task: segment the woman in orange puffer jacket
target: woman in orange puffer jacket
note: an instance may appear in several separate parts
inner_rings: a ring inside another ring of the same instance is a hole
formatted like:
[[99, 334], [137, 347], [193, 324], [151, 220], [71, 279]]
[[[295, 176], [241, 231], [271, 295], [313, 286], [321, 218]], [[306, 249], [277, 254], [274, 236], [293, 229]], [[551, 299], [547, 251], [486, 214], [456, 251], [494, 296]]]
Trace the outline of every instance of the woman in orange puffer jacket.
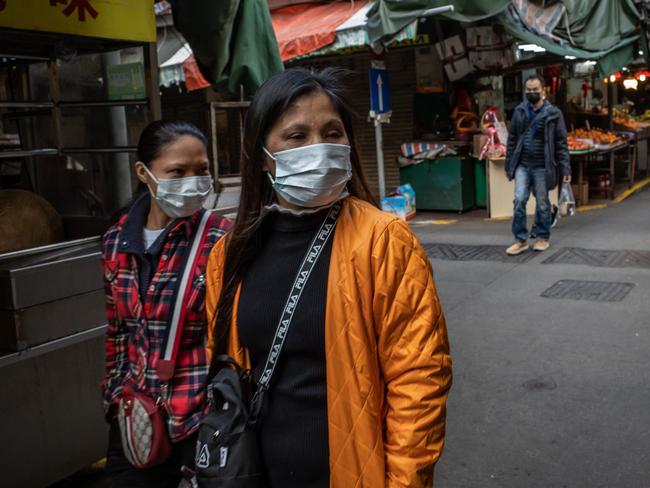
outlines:
[[451, 361], [446, 328], [427, 256], [406, 223], [376, 208], [354, 146], [351, 114], [343, 97], [338, 71], [329, 68], [319, 72], [292, 68], [268, 80], [258, 91], [247, 113], [242, 166], [242, 191], [236, 225], [229, 235], [215, 245], [208, 262], [206, 308], [210, 319], [209, 346], [211, 354], [227, 352], [259, 379], [297, 271], [310, 244], [334, 204], [342, 206], [333, 236], [323, 248], [297, 306], [260, 416], [260, 441], [269, 487], [429, 487], [444, 443], [446, 398], [451, 384]]

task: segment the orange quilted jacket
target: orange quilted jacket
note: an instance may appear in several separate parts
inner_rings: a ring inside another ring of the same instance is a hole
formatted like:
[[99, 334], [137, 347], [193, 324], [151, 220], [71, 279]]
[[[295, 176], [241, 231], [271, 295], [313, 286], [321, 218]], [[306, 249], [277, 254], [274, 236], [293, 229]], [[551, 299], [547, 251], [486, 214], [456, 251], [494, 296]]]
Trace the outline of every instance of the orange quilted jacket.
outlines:
[[[433, 479], [434, 466], [443, 449], [445, 430], [445, 405], [452, 378], [451, 363], [446, 326], [434, 284], [432, 270], [426, 255], [406, 223], [356, 198], [346, 198], [334, 236], [329, 274], [326, 313], [326, 358], [330, 467], [330, 485], [334, 488], [431, 488]], [[207, 313], [211, 324], [220, 292], [226, 239], [221, 239], [214, 247], [207, 266], [208, 286], [206, 300]], [[232, 356], [244, 367], [250, 367], [247, 353], [240, 344], [236, 328], [238, 292], [234, 309], [229, 348]], [[208, 343], [212, 344], [213, 331], [209, 331]]]

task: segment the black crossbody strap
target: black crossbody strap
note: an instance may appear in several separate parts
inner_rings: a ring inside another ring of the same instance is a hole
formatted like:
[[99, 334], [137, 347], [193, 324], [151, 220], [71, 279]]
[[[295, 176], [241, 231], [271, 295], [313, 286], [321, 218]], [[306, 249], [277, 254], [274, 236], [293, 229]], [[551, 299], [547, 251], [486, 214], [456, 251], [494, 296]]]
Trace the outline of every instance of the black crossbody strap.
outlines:
[[288, 332], [293, 316], [312, 271], [329, 239], [334, 231], [341, 208], [341, 202], [337, 202], [330, 210], [326, 218], [314, 238], [301, 264], [283, 310], [267, 360], [259, 380], [256, 396], [268, 389]]
[[536, 114], [529, 122], [525, 130], [521, 134], [517, 142], [517, 151], [523, 145], [525, 136], [527, 133], [532, 127], [535, 122], [539, 120], [540, 116], [542, 115], [542, 111], [539, 112], [541, 113]]
[[544, 111], [544, 107], [539, 113], [535, 114], [535, 116], [530, 120], [526, 129], [522, 134], [523, 135], [527, 133], [532, 127], [541, 117], [543, 114], [545, 110]]

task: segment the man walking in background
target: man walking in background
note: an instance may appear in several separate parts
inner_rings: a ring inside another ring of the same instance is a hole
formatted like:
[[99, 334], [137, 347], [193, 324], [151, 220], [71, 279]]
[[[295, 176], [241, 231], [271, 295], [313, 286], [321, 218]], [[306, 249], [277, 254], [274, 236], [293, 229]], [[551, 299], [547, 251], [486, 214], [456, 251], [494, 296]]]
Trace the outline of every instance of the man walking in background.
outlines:
[[550, 234], [553, 217], [548, 192], [558, 186], [558, 175], [562, 176], [564, 182], [571, 183], [571, 171], [567, 141], [567, 132], [562, 113], [559, 109], [546, 100], [544, 79], [540, 76], [532, 75], [525, 82], [525, 101], [518, 105], [514, 111], [509, 132], [506, 157], [506, 170], [509, 180], [515, 179], [515, 193], [512, 231], [516, 241], [505, 251], [509, 255], [517, 255], [529, 249], [528, 239], [529, 235], [526, 213], [527, 203], [532, 189], [536, 201], [535, 224], [537, 240], [533, 246], [534, 251], [546, 251], [550, 246]]

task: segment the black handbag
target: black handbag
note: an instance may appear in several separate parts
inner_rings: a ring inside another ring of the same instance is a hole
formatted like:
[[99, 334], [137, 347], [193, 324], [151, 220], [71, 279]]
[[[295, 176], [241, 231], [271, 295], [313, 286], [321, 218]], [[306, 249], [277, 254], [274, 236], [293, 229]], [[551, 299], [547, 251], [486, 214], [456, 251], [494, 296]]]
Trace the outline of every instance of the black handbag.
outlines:
[[216, 356], [214, 363], [220, 368], [208, 388], [209, 413], [203, 420], [198, 434], [196, 462], [197, 483], [199, 487], [257, 488], [265, 486], [264, 473], [254, 417], [249, 408], [252, 379], [250, 371], [244, 371], [229, 355]]
[[268, 389], [296, 308], [309, 277], [325, 246], [334, 231], [342, 203], [337, 202], [332, 208], [314, 238], [302, 262], [287, 300], [264, 368], [255, 388], [251, 372], [243, 370], [229, 355], [214, 356], [210, 371], [218, 371], [207, 387], [209, 411], [202, 421], [198, 434], [195, 468], [195, 484], [200, 488], [262, 488], [267, 487], [258, 435], [257, 424], [265, 393]]

